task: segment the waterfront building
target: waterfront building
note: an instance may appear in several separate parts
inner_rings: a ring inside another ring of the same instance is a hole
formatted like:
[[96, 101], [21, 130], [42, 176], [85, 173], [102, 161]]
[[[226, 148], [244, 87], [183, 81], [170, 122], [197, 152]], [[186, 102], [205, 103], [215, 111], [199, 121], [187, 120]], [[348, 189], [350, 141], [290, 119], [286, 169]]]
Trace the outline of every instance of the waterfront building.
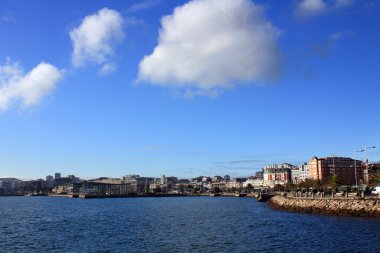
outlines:
[[179, 178], [178, 183], [183, 184], [189, 184], [190, 182], [190, 180], [188, 179], [180, 179]]
[[47, 177], [46, 175], [46, 179], [45, 183], [47, 188], [53, 188], [54, 186], [54, 177], [50, 175], [48, 175]]
[[166, 184], [166, 179], [165, 175], [161, 175], [160, 180], [160, 184], [162, 185]]
[[3, 192], [8, 193], [15, 191], [16, 187], [16, 184], [21, 180], [14, 178], [0, 178], [0, 188]]
[[59, 172], [55, 173], [55, 179], [60, 179], [61, 177], [61, 173], [57, 173]]
[[243, 187], [243, 183], [248, 180], [246, 179], [248, 178], [234, 178], [228, 182], [226, 182], [226, 188], [227, 190], [231, 190], [235, 189], [240, 191]]
[[358, 183], [362, 180], [364, 180], [362, 161], [350, 158], [344, 157], [334, 157], [326, 157], [320, 158], [314, 157], [310, 160], [309, 165], [309, 170], [310, 178], [315, 180], [319, 180], [323, 183], [327, 183], [331, 176], [336, 175], [340, 178], [343, 184], [348, 184], [352, 185]]
[[258, 189], [262, 187], [263, 185], [263, 179], [261, 178], [251, 178], [247, 179], [244, 183], [243, 181], [243, 187], [248, 189], [250, 184], [254, 189]]
[[297, 184], [300, 183], [300, 176], [299, 167], [293, 167], [291, 170], [291, 181], [293, 184]]
[[233, 190], [233, 189], [237, 190], [241, 190], [243, 187], [243, 183], [238, 181], [232, 180], [230, 181], [225, 184], [226, 186], [226, 190]]
[[215, 176], [212, 178], [212, 182], [222, 182], [223, 180], [224, 179], [220, 176]]
[[285, 163], [281, 164], [276, 164], [265, 166], [264, 165], [263, 172], [263, 186], [269, 187], [273, 187], [278, 184], [281, 185], [285, 185], [291, 182], [291, 172], [295, 167], [295, 166], [288, 163]]
[[178, 183], [178, 181], [179, 181], [177, 177], [171, 176], [170, 177], [166, 177], [166, 184], [170, 185], [174, 185]]
[[227, 190], [226, 184], [227, 184], [226, 182], [222, 181], [216, 181], [211, 184], [211, 191], [214, 192], [226, 192]]
[[212, 182], [212, 179], [210, 177], [206, 177], [206, 176], [202, 178], [202, 182], [209, 183], [207, 182]]
[[[103, 196], [124, 195], [135, 194], [135, 192], [132, 188], [131, 184], [123, 181], [122, 179], [112, 178], [106, 178], [105, 177], [96, 179], [84, 181], [77, 185], [80, 185], [79, 193], [84, 195]], [[74, 186], [78, 184], [73, 184]], [[133, 180], [135, 179], [130, 179]]]
[[[54, 186], [61, 186], [67, 184], [73, 183], [73, 178], [67, 177], [62, 177], [60, 173], [56, 173], [56, 175], [54, 182]], [[57, 174], [58, 174], [60, 175], [57, 176]]]
[[257, 178], [261, 178], [262, 180], [263, 176], [263, 171], [259, 171], [255, 173], [255, 177]]
[[161, 184], [158, 182], [154, 182], [150, 184], [149, 187], [149, 192], [154, 192], [152, 193], [157, 192], [161, 192]]
[[310, 176], [309, 175], [309, 167], [307, 163], [305, 163], [303, 164], [298, 167], [299, 173], [299, 181], [302, 182], [306, 180], [307, 178], [308, 180]]

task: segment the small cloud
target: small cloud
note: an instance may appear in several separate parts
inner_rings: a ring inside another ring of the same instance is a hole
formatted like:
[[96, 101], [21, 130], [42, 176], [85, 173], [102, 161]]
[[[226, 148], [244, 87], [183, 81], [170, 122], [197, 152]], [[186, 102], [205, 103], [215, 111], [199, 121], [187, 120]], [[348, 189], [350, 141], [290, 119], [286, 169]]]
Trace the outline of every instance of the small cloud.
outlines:
[[309, 18], [324, 14], [327, 12], [328, 8], [326, 4], [323, 0], [303, 0], [297, 3], [294, 13], [296, 17], [304, 19], [305, 18]]
[[215, 96], [221, 91], [230, 89], [239, 84], [253, 83], [258, 84], [274, 82], [280, 78], [282, 71], [282, 54], [277, 44], [277, 40], [281, 31], [266, 20], [262, 8], [249, 0], [193, 0], [175, 9], [171, 15], [163, 17], [161, 21], [162, 27], [159, 34], [158, 44], [150, 55], [144, 57], [139, 65], [138, 82], [145, 81], [151, 84], [168, 88], [172, 88], [183, 91], [186, 97], [191, 97], [201, 95]]
[[352, 3], [355, 1], [351, 0], [335, 0], [334, 7], [337, 8], [345, 8], [350, 6], [354, 4]]
[[130, 6], [127, 10], [127, 12], [136, 12], [141, 11], [152, 8], [158, 5], [163, 1], [161, 0], [143, 0], [145, 1], [141, 1]]
[[147, 151], [151, 151], [157, 149], [157, 147], [155, 146], [145, 145], [147, 146], [144, 146], [143, 145], [142, 150]]
[[117, 11], [106, 8], [103, 8], [96, 13], [85, 17], [80, 25], [70, 31], [70, 37], [73, 43], [72, 64], [76, 67], [82, 67], [89, 63], [95, 63], [93, 64], [103, 65], [102, 69], [98, 72], [102, 72], [111, 70], [110, 66], [115, 65], [110, 61], [114, 54], [114, 47], [122, 41], [124, 37], [123, 24], [123, 18]]
[[104, 64], [99, 70], [98, 73], [103, 76], [107, 75], [111, 73], [114, 73], [115, 72], [117, 68], [116, 64], [112, 63], [108, 63]]
[[143, 19], [137, 18], [133, 16], [129, 16], [131, 17], [125, 17], [124, 20], [124, 24], [125, 22], [126, 26], [133, 27], [137, 27], [145, 25], [145, 21]]
[[369, 2], [365, 4], [365, 8], [370, 9], [375, 9], [380, 8], [380, 2], [370, 1], [372, 2]]
[[354, 1], [352, 0], [337, 0], [326, 2], [328, 1], [322, 0], [300, 0], [296, 5], [294, 12], [295, 17], [302, 19], [308, 19], [323, 15], [328, 13], [334, 10], [337, 10], [349, 7], [353, 5]]
[[11, 104], [19, 102], [22, 107], [29, 107], [38, 104], [42, 99], [53, 91], [59, 81], [63, 76], [63, 71], [48, 63], [42, 62], [35, 67], [29, 72], [24, 74], [23, 70], [17, 62], [13, 62], [8, 58], [5, 64], [0, 66], [0, 110], [7, 111], [11, 105]]
[[345, 37], [351, 36], [354, 34], [351, 32], [337, 32], [328, 36], [328, 38], [324, 41], [320, 43], [315, 44], [311, 46], [310, 47], [308, 51], [310, 55], [317, 55], [321, 57], [325, 57], [329, 56], [334, 45], [340, 40]]
[[342, 36], [342, 33], [340, 32], [336, 32], [338, 33], [331, 34], [328, 39], [330, 41], [335, 42], [339, 40]]

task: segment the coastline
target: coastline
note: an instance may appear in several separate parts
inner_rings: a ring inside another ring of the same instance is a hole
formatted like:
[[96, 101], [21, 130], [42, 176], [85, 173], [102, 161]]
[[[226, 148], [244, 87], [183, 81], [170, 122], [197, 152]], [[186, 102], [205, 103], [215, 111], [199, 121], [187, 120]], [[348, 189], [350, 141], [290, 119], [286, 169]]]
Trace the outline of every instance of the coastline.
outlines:
[[356, 217], [380, 217], [380, 199], [314, 199], [285, 197], [278, 195], [271, 198], [268, 202], [269, 206], [274, 210], [295, 212], [312, 214], [327, 215], [337, 216]]

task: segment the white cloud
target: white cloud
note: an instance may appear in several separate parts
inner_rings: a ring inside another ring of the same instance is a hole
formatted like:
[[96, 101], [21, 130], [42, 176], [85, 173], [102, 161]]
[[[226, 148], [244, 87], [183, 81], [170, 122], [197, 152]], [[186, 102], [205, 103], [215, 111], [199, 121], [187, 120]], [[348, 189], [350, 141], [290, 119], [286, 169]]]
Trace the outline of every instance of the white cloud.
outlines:
[[138, 2], [130, 6], [127, 10], [127, 12], [136, 12], [152, 8], [158, 5], [159, 4], [161, 4], [162, 0], [144, 0], [139, 2]]
[[71, 30], [70, 35], [73, 45], [72, 62], [75, 67], [80, 67], [85, 65], [88, 63], [93, 63], [101, 65], [113, 64], [115, 63], [109, 63], [114, 55], [114, 47], [123, 40], [124, 36], [123, 25], [123, 18], [117, 11], [106, 8], [103, 8], [96, 13], [85, 17], [80, 25], [72, 30]]
[[116, 71], [117, 67], [116, 64], [111, 63], [107, 63], [105, 64], [99, 69], [98, 73], [101, 75], [107, 75]]
[[326, 4], [323, 0], [303, 0], [299, 2], [298, 3], [295, 10], [295, 15], [300, 18], [308, 18], [317, 16], [323, 14], [327, 12], [328, 8]]
[[335, 7], [338, 8], [343, 8], [351, 6], [353, 4], [353, 0], [335, 0]]
[[336, 0], [332, 2], [327, 2], [324, 0], [300, 0], [297, 4], [295, 10], [294, 9], [294, 14], [296, 17], [304, 19], [311, 18], [330, 12], [332, 10], [336, 10], [344, 8], [349, 7], [353, 4], [354, 0]]
[[50, 94], [57, 84], [57, 83], [63, 76], [63, 71], [58, 70], [56, 67], [48, 63], [42, 62], [35, 67], [29, 72], [25, 74], [20, 66], [17, 62], [13, 62], [8, 58], [6, 64], [0, 66], [0, 110], [8, 110], [12, 103], [19, 102], [24, 107], [32, 106], [38, 104], [42, 98]]
[[147, 56], [140, 62], [138, 80], [162, 86], [184, 88], [187, 96], [202, 94], [214, 94], [218, 90], [231, 88], [238, 82], [254, 82], [258, 83], [275, 81], [280, 77], [282, 66], [282, 59], [280, 51], [277, 45], [277, 39], [280, 31], [265, 19], [262, 9], [249, 0], [194, 0], [184, 5], [176, 8], [172, 15], [163, 17], [161, 22], [162, 26], [159, 36], [159, 41], [152, 54]]

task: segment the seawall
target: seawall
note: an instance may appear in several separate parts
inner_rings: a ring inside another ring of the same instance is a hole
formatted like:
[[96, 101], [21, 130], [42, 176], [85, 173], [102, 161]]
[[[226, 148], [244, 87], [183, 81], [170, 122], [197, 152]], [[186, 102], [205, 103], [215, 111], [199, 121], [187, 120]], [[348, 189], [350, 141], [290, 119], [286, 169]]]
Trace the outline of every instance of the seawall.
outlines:
[[277, 210], [284, 210], [288, 211], [306, 213], [327, 215], [344, 216], [369, 217], [380, 217], [380, 199], [306, 199], [286, 197], [281, 196], [277, 195], [270, 199], [268, 203], [271, 208]]

